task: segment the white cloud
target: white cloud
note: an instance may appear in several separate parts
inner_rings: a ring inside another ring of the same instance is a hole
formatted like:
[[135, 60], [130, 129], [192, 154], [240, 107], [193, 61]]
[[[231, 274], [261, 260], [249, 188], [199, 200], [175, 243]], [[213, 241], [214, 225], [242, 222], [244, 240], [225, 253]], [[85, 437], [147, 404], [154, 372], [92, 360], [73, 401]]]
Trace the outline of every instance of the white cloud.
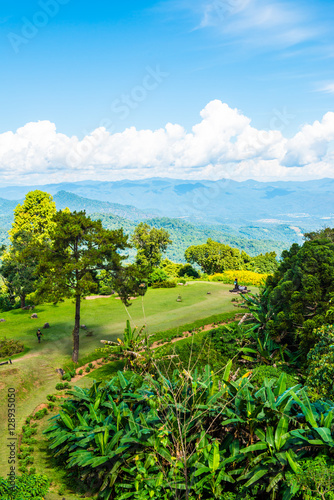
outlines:
[[256, 46], [262, 50], [285, 47], [290, 47], [316, 37], [321, 31], [315, 27], [314, 20], [303, 4], [300, 8], [297, 2], [284, 2], [276, 0], [207, 0], [202, 5], [202, 18], [198, 28], [215, 27], [226, 37], [250, 47]]
[[334, 83], [330, 83], [325, 85], [318, 90], [321, 92], [330, 93], [334, 93]]
[[273, 121], [277, 130], [260, 130], [252, 126], [250, 118], [218, 100], [213, 100], [200, 112], [201, 120], [188, 132], [181, 125], [168, 123], [164, 128], [154, 130], [141, 130], [131, 127], [120, 133], [111, 133], [101, 126], [81, 140], [57, 132], [55, 124], [48, 121], [29, 123], [14, 132], [0, 133], [0, 181], [1, 185], [20, 184], [38, 184], [85, 179], [111, 180], [160, 176], [195, 179], [200, 178], [218, 179], [225, 177], [241, 180], [251, 178], [259, 180], [294, 179], [300, 180], [325, 177], [334, 177], [334, 156], [332, 149], [334, 138], [334, 113], [329, 112], [319, 121], [304, 125], [296, 135], [290, 139], [283, 136], [285, 120], [280, 123], [275, 114]]

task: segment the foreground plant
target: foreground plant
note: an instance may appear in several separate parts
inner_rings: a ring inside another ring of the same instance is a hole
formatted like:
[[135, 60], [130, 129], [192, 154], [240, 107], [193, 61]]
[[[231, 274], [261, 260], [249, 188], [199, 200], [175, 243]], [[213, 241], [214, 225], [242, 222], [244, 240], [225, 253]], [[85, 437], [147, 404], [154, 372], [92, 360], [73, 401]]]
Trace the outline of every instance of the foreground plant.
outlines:
[[330, 403], [318, 402], [311, 404], [301, 384], [286, 390], [286, 377], [283, 373], [278, 380], [265, 380], [260, 389], [253, 386], [248, 373], [234, 382], [230, 373], [231, 361], [220, 376], [213, 373], [209, 366], [202, 372], [175, 371], [169, 379], [160, 374], [141, 377], [134, 373], [124, 374], [120, 372], [106, 384], [95, 383], [90, 390], [77, 388], [69, 392], [70, 399], [64, 402], [58, 416], [54, 417], [54, 424], [46, 431], [52, 452], [77, 477], [91, 486], [100, 499], [152, 498], [157, 499], [208, 500], [224, 498], [232, 495], [249, 494], [250, 498], [293, 499], [302, 493], [302, 485], [287, 483], [287, 474], [298, 474], [303, 460], [321, 455], [330, 456], [334, 450], [332, 431], [333, 408]]

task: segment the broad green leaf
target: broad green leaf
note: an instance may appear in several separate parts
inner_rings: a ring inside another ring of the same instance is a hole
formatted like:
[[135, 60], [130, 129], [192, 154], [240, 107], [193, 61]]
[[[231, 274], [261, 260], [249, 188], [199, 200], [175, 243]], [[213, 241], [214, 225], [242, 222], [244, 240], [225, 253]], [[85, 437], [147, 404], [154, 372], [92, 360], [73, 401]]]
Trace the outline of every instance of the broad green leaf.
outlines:
[[286, 391], [286, 382], [287, 376], [285, 372], [282, 372], [277, 382], [277, 386], [274, 391], [275, 396], [277, 397], [282, 394]]
[[68, 428], [72, 430], [74, 429], [74, 425], [72, 421], [72, 420], [69, 415], [61, 411], [60, 410], [59, 415], [64, 423]]
[[267, 443], [257, 443], [240, 449], [240, 453], [246, 454], [247, 453], [256, 451], [263, 450], [267, 449]]
[[232, 366], [232, 360], [229, 360], [229, 361], [225, 367], [222, 379], [223, 381], [227, 382], [229, 381], [230, 373]]
[[284, 416], [283, 418], [282, 416], [276, 428], [275, 435], [275, 446], [278, 452], [284, 445], [287, 439], [287, 437], [283, 438], [284, 435], [285, 437], [288, 429], [289, 421], [288, 416]]

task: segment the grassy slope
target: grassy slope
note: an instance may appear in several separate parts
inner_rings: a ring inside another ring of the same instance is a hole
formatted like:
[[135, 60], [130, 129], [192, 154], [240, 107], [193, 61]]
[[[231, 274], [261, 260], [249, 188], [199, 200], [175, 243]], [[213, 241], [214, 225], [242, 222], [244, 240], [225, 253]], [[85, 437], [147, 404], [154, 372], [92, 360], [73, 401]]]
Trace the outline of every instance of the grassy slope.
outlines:
[[[17, 429], [20, 430], [25, 419], [39, 403], [44, 402], [47, 394], [54, 392], [54, 387], [59, 380], [54, 370], [62, 366], [70, 359], [72, 346], [71, 332], [73, 327], [74, 304], [70, 300], [58, 305], [43, 305], [36, 308], [38, 319], [30, 319], [31, 312], [18, 310], [0, 314], [6, 319], [6, 323], [0, 323], [0, 337], [21, 339], [30, 350], [26, 356], [16, 358], [11, 366], [7, 365], [0, 367], [0, 398], [2, 402], [0, 408], [0, 449], [5, 450], [3, 440], [7, 438], [6, 423], [6, 408], [4, 403], [8, 387], [14, 387], [17, 391]], [[194, 282], [189, 286], [176, 289], [163, 289], [149, 290], [142, 302], [141, 298], [134, 300], [128, 311], [133, 319], [133, 324], [139, 326], [145, 324], [144, 313], [150, 333], [175, 327], [216, 314], [231, 311], [238, 311], [231, 302], [231, 296], [228, 291], [231, 286], [218, 283], [208, 283]], [[82, 356], [91, 352], [100, 345], [99, 339], [114, 339], [122, 335], [128, 315], [120, 301], [112, 297], [92, 300], [85, 300], [82, 304], [82, 323], [86, 324], [89, 330], [93, 330], [94, 335], [88, 338], [82, 329], [80, 351]], [[44, 335], [41, 345], [37, 343], [36, 332], [47, 321], [52, 327], [43, 331]], [[0, 452], [0, 466], [7, 468], [7, 460], [6, 453]], [[181, 292], [183, 302], [176, 302], [176, 297]]]

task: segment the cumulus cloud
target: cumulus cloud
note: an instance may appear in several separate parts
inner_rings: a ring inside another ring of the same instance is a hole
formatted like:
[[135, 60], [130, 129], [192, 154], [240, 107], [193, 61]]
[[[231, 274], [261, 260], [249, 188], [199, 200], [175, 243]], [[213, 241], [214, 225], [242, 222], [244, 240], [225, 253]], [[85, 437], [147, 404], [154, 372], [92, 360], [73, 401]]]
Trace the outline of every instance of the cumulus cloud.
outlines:
[[264, 181], [278, 179], [308, 179], [334, 176], [332, 144], [334, 140], [334, 113], [329, 112], [319, 121], [304, 125], [293, 138], [284, 138], [284, 119], [281, 128], [276, 116], [272, 121], [278, 129], [260, 130], [252, 126], [250, 119], [241, 112], [218, 100], [213, 100], [201, 112], [199, 122], [188, 132], [182, 125], [169, 123], [163, 128], [155, 130], [141, 130], [131, 127], [119, 133], [112, 133], [102, 126], [80, 140], [77, 136], [70, 137], [58, 132], [55, 125], [48, 121], [29, 123], [14, 132], [0, 133], [0, 177], [2, 185], [17, 184], [34, 184], [87, 179], [116, 180], [127, 178], [141, 178], [159, 176], [194, 179], [211, 179], [230, 178], [242, 180], [251, 178]]

